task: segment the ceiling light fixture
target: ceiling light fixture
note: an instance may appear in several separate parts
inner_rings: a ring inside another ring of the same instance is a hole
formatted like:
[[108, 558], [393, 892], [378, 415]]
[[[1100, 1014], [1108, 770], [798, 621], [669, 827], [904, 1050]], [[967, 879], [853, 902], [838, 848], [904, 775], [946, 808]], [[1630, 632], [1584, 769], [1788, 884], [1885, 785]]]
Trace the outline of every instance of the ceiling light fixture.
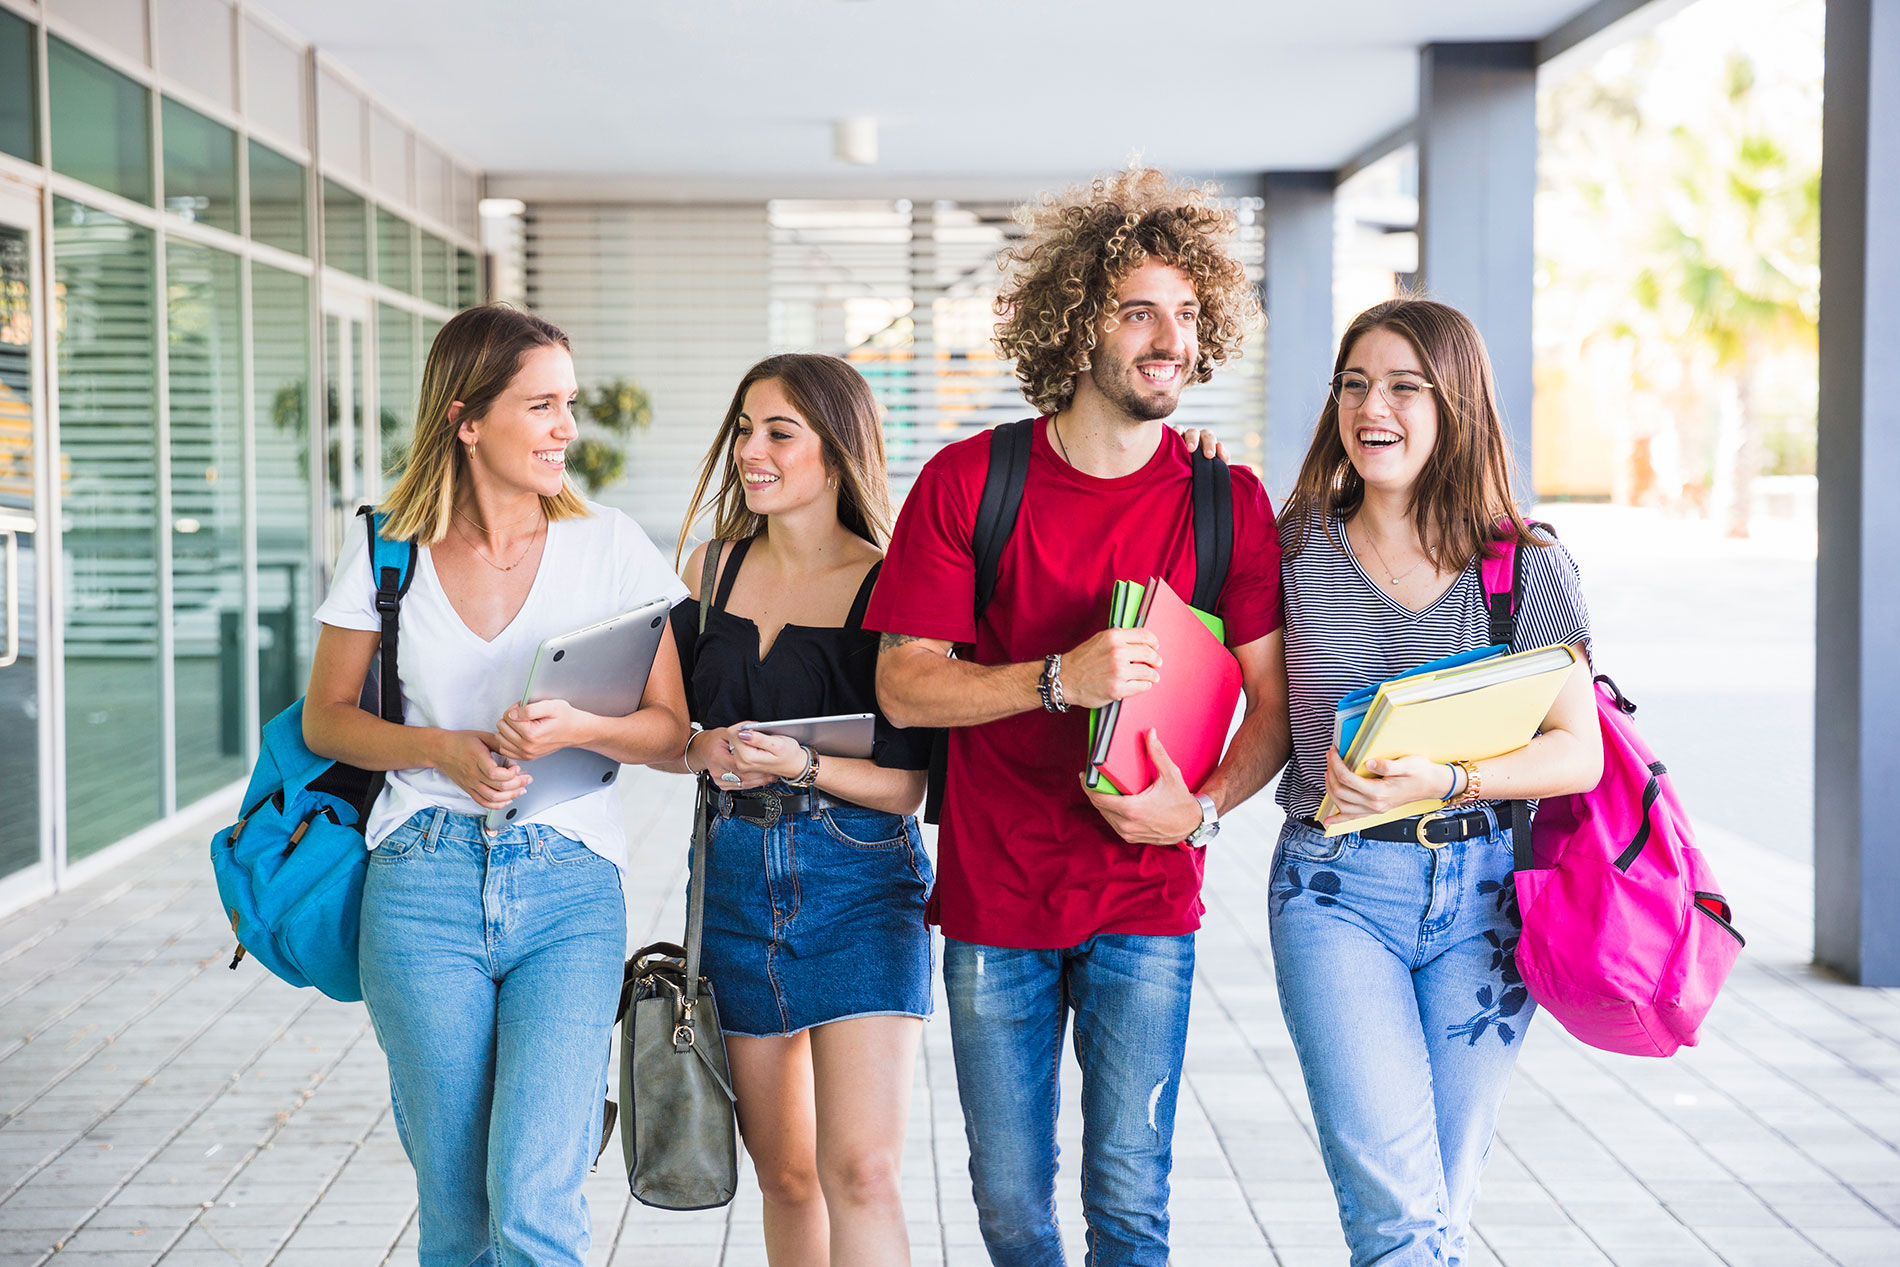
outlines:
[[835, 120], [833, 124], [833, 158], [855, 165], [871, 165], [877, 162], [878, 152], [877, 119], [871, 116], [855, 116]]

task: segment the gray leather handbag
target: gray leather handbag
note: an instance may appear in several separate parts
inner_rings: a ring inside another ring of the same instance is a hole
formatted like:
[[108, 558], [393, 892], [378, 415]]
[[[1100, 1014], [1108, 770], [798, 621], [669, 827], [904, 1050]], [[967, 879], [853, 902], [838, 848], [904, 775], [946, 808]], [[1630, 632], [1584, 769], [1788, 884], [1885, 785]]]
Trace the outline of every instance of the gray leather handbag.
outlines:
[[620, 1127], [631, 1194], [645, 1205], [672, 1210], [698, 1210], [727, 1205], [735, 1195], [738, 1178], [737, 1137], [734, 1094], [711, 984], [698, 974], [704, 899], [704, 866], [714, 794], [706, 777], [698, 779], [685, 946], [658, 942], [641, 949], [628, 961], [621, 999], [622, 1038], [620, 1100], [627, 1108]]

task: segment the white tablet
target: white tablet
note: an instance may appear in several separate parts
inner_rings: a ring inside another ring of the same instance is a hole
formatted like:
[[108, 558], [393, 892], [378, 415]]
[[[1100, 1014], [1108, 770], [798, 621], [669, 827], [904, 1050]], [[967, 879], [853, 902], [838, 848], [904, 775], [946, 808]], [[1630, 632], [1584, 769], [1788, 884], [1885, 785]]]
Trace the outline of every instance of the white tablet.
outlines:
[[[637, 710], [665, 630], [670, 604], [663, 597], [612, 618], [542, 641], [535, 654], [521, 700], [522, 704], [561, 698], [580, 710], [602, 716], [625, 716]], [[570, 748], [521, 764], [534, 780], [523, 793], [503, 809], [489, 811], [485, 821], [491, 831], [530, 818], [547, 809], [615, 783], [620, 766], [613, 758], [589, 750]]]
[[874, 736], [874, 714], [862, 713], [755, 723], [753, 729], [759, 732], [787, 737], [814, 750], [822, 757], [857, 758], [869, 759], [872, 755]]

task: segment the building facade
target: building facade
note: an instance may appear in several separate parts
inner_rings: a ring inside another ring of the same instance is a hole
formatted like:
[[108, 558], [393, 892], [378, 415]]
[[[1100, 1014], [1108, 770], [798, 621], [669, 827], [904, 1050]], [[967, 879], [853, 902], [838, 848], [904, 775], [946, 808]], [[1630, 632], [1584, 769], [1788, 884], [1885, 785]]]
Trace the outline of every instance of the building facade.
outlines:
[[259, 725], [301, 693], [315, 631], [311, 615], [354, 507], [383, 488], [412, 422], [423, 352], [443, 320], [481, 295], [477, 173], [370, 99], [338, 66], [241, 0], [0, 0], [0, 544], [5, 624], [0, 660], [0, 910], [97, 872], [242, 781], [255, 754]]

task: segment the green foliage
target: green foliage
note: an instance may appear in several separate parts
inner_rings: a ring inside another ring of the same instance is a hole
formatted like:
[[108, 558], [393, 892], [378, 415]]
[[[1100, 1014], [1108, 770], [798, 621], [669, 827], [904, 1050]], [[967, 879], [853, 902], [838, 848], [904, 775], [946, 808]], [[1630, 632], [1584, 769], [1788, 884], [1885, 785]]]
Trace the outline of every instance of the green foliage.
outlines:
[[626, 466], [626, 442], [633, 432], [648, 429], [652, 416], [650, 396], [638, 384], [626, 379], [612, 379], [580, 392], [579, 414], [605, 435], [582, 437], [568, 446], [566, 459], [568, 472], [581, 482], [591, 496], [624, 477]]
[[625, 472], [626, 458], [624, 451], [612, 443], [600, 439], [584, 438], [569, 444], [566, 453], [566, 464], [568, 472], [580, 480], [589, 494], [594, 494], [622, 478]]
[[633, 430], [645, 430], [651, 423], [651, 404], [649, 395], [638, 385], [630, 380], [616, 379], [598, 385], [584, 401], [584, 408], [591, 419], [616, 435], [624, 435]]
[[[1812, 377], [1818, 335], [1821, 0], [1703, 0], [1644, 36], [1546, 82], [1540, 105], [1539, 265], [1547, 280], [1539, 294], [1540, 353], [1573, 392], [1571, 416], [1601, 419], [1625, 447], [1616, 461], [1644, 464], [1651, 450], [1666, 452], [1684, 482], [1700, 482], [1720, 471], [1717, 499], [1742, 505], [1752, 472], [1796, 473], [1809, 463], [1814, 425]], [[1683, 486], [1664, 479], [1663, 493], [1673, 497]]]

